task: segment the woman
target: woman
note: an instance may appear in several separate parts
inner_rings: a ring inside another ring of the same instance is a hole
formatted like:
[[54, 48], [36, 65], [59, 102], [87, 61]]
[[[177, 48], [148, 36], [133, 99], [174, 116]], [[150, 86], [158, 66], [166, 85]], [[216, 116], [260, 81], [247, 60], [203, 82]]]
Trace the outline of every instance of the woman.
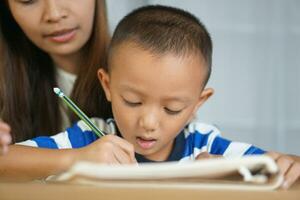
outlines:
[[8, 149], [8, 145], [10, 144], [11, 140], [11, 135], [8, 133], [10, 132], [10, 128], [7, 124], [0, 121], [0, 155], [1, 155], [6, 153]]
[[[100, 88], [96, 75], [97, 67], [105, 65], [106, 49], [109, 40], [106, 16], [105, 0], [67, 0], [63, 1], [57, 0], [6, 0], [0, 2], [0, 118], [9, 125], [13, 143], [26, 140], [41, 135], [52, 135], [68, 127], [70, 123], [76, 120], [76, 116], [68, 113], [67, 108], [63, 106], [53, 92], [53, 87], [57, 86], [63, 89], [66, 94], [70, 94], [72, 98], [88, 116], [111, 116], [110, 112], [105, 110], [108, 106], [99, 104], [100, 98], [105, 98]], [[94, 80], [87, 79], [91, 73], [95, 76]], [[6, 142], [0, 142], [0, 146]], [[0, 122], [4, 126], [4, 122]]]

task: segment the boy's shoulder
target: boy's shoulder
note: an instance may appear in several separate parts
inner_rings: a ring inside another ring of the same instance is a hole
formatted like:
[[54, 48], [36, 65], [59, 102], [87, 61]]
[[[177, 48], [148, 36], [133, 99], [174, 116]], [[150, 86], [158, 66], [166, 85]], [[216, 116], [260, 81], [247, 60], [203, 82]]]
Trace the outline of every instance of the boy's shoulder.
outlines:
[[265, 153], [265, 151], [250, 144], [236, 141], [232, 141], [221, 136], [220, 130], [214, 125], [203, 123], [196, 119], [189, 123], [184, 132], [185, 134], [186, 147], [185, 154], [186, 159], [194, 159], [202, 152], [207, 152], [211, 154], [222, 155], [226, 157], [239, 157], [244, 155], [253, 154], [260, 154]]
[[186, 126], [185, 133], [186, 136], [192, 134], [199, 134], [206, 135], [214, 133], [216, 135], [221, 135], [221, 133], [219, 129], [218, 129], [216, 125], [205, 123], [196, 118], [195, 118]]
[[[107, 119], [106, 119], [94, 117], [92, 118], [91, 119], [92, 123], [93, 123], [101, 130], [107, 133], [114, 134], [116, 134], [117, 130], [116, 125], [114, 119], [111, 118]], [[70, 127], [72, 128], [77, 127], [82, 131], [80, 132], [91, 131], [91, 129], [84, 121], [80, 120], [81, 121], [77, 121], [74, 126]]]

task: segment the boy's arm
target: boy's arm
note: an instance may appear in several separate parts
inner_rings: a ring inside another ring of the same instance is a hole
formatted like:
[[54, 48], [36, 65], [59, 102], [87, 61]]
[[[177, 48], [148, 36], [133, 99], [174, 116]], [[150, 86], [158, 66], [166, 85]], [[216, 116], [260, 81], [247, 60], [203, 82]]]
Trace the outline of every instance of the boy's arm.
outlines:
[[[220, 131], [216, 128], [211, 126], [209, 127], [205, 126], [206, 130], [209, 128], [211, 131], [207, 134], [200, 136], [204, 141], [208, 141], [206, 145], [207, 147], [207, 153], [202, 153], [196, 157], [196, 159], [209, 158], [219, 156], [230, 157], [234, 157], [248, 155], [261, 154], [265, 154], [273, 158], [277, 164], [281, 173], [284, 175], [284, 182], [282, 186], [285, 189], [289, 187], [294, 183], [300, 179], [300, 157], [292, 155], [287, 155], [274, 152], [266, 152], [266, 151], [249, 144], [237, 142], [233, 142], [224, 138], [220, 137]], [[202, 138], [206, 138], [204, 137], [211, 138], [205, 140]], [[201, 129], [199, 129], [198, 133], [201, 133]], [[200, 125], [196, 126], [200, 128]], [[193, 146], [199, 146], [199, 144]], [[196, 142], [198, 140], [193, 140]]]
[[[73, 164], [75, 156], [73, 155], [77, 152], [75, 149], [71, 150], [65, 148], [70, 148], [70, 138], [74, 137], [75, 133], [80, 142], [81, 141], [92, 141], [93, 137], [92, 133], [86, 133], [78, 128], [77, 122], [73, 127], [69, 128], [69, 131], [62, 132], [54, 136], [50, 137], [39, 137], [29, 140], [22, 142], [16, 145], [9, 145], [7, 149], [6, 154], [0, 156], [0, 180], [12, 180], [16, 181], [38, 179], [44, 178], [50, 175], [57, 174], [69, 168]], [[58, 147], [65, 149], [63, 150], [58, 150]], [[83, 136], [88, 136], [88, 140]], [[33, 147], [27, 147], [29, 146], [35, 146]], [[37, 147], [43, 147], [41, 148], [35, 148]]]
[[25, 181], [45, 178], [49, 176], [58, 174], [68, 169], [77, 161], [82, 160], [111, 164], [123, 164], [136, 163], [133, 146], [125, 140], [115, 135], [107, 135], [84, 147], [75, 149], [50, 149], [30, 147], [19, 145], [10, 145], [7, 154], [0, 156], [0, 180]]
[[6, 155], [0, 156], [0, 179], [3, 180], [18, 181], [22, 181], [38, 179], [45, 178], [50, 175], [57, 174], [66, 170], [75, 162], [76, 154], [76, 149], [55, 150], [53, 149], [44, 149], [19, 145], [10, 145], [8, 151]]
[[290, 156], [296, 161], [300, 163], [300, 156], [292, 155], [288, 155]]

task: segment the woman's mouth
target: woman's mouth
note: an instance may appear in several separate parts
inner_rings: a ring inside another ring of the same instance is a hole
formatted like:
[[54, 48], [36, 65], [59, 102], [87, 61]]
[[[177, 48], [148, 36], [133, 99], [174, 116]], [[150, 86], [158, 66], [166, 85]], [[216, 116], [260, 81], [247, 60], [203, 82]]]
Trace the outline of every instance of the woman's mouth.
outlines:
[[74, 38], [76, 34], [77, 28], [73, 28], [75, 29], [64, 29], [57, 31], [51, 33], [45, 36], [48, 38], [52, 41], [58, 43], [65, 43], [70, 41]]
[[155, 139], [148, 139], [140, 137], [137, 137], [136, 140], [138, 145], [143, 149], [148, 149], [152, 148], [155, 144], [157, 140]]

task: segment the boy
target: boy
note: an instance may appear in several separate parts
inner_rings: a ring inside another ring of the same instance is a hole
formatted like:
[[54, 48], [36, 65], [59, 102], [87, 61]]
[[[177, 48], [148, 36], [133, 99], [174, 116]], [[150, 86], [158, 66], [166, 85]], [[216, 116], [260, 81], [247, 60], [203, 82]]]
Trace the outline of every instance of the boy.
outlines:
[[[58, 173], [66, 169], [77, 160], [88, 160], [112, 164], [161, 161], [178, 161], [182, 162], [199, 158], [204, 153], [220, 155], [227, 157], [240, 156], [250, 154], [262, 154], [266, 152], [249, 144], [228, 141], [221, 137], [219, 132], [215, 127], [197, 122], [194, 116], [199, 107], [213, 94], [213, 90], [205, 87], [210, 75], [211, 68], [212, 44], [210, 37], [204, 26], [193, 16], [186, 12], [173, 8], [161, 6], [148, 6], [134, 11], [123, 19], [117, 27], [112, 39], [108, 56], [108, 67], [99, 69], [98, 76], [106, 97], [111, 104], [114, 119], [103, 120], [98, 118], [94, 120], [102, 130], [113, 134], [98, 139], [83, 122], [79, 122], [65, 132], [52, 137], [41, 137], [21, 143], [23, 145], [43, 147], [48, 149], [27, 148], [15, 145], [4, 158], [4, 166], [18, 152], [28, 153], [30, 163], [20, 160], [22, 168], [14, 171], [26, 171], [24, 178], [39, 178]], [[277, 156], [279, 165], [283, 173], [286, 173], [286, 188], [298, 178], [300, 173], [299, 164], [288, 157], [277, 154], [272, 157]], [[38, 165], [35, 171], [31, 172], [34, 161]], [[7, 164], [4, 169], [13, 174]], [[50, 150], [49, 148], [60, 149], [64, 150]]]

